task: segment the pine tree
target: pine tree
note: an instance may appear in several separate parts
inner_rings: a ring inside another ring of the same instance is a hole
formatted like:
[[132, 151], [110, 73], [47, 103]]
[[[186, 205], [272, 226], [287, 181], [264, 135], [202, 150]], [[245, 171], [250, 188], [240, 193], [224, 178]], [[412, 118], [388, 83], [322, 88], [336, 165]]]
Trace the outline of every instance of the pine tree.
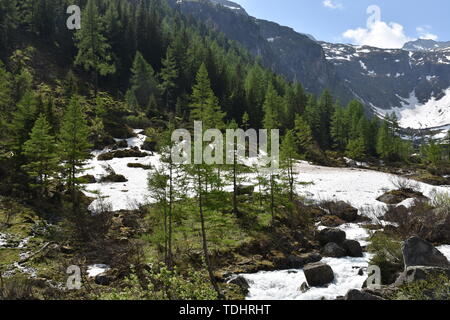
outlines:
[[154, 71], [151, 65], [146, 62], [146, 61], [140, 52], [137, 52], [135, 57], [131, 71], [132, 75], [130, 82], [131, 82], [131, 90], [135, 97], [138, 103], [142, 107], [146, 107], [149, 105], [150, 97], [153, 95], [157, 95], [157, 83], [154, 77]]
[[76, 45], [78, 49], [78, 53], [75, 59], [75, 64], [83, 66], [86, 71], [92, 71], [94, 80], [95, 92], [97, 95], [99, 75], [104, 76], [115, 72], [115, 65], [111, 62], [112, 58], [109, 52], [110, 47], [104, 34], [104, 28], [101, 21], [95, 0], [88, 0], [87, 5], [83, 13], [83, 26], [76, 34]]
[[[64, 164], [64, 175], [63, 173], [67, 188], [72, 195], [75, 196], [75, 192], [79, 189], [80, 182], [77, 176], [84, 171], [82, 167], [90, 156], [90, 151], [91, 145], [88, 140], [90, 129], [85, 118], [80, 101], [80, 97], [74, 96], [71, 100], [63, 119], [59, 139], [59, 153]], [[76, 199], [72, 198], [73, 204]]]
[[203, 128], [208, 129], [212, 128], [219, 129], [224, 129], [224, 124], [223, 120], [225, 115], [222, 111], [217, 98], [212, 90], [207, 70], [205, 64], [202, 64], [197, 74], [196, 80], [196, 84], [194, 85], [192, 94], [190, 98], [191, 102], [190, 104], [191, 110], [191, 119], [194, 120], [203, 121]]
[[50, 134], [51, 128], [47, 121], [45, 116], [42, 113], [36, 121], [30, 135], [30, 139], [25, 142], [23, 149], [24, 149], [23, 153], [27, 157], [28, 163], [23, 167], [27, 173], [34, 180], [30, 187], [40, 189], [39, 194], [44, 197], [48, 196], [51, 182], [55, 182], [56, 172], [57, 174], [59, 159], [56, 150], [55, 137]]

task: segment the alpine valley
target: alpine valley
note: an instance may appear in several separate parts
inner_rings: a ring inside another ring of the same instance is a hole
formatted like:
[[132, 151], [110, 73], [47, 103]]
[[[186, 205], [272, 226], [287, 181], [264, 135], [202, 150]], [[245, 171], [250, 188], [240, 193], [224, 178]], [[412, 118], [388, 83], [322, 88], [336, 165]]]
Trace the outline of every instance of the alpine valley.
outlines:
[[[280, 318], [276, 304], [195, 302], [208, 300], [450, 300], [450, 43], [419, 39], [406, 43], [403, 49], [384, 49], [319, 41], [317, 35], [303, 34], [273, 22], [251, 17], [241, 5], [225, 0], [0, 0], [0, 300], [154, 300], [147, 312], [160, 304], [167, 319], [266, 316]], [[337, 1], [296, 1], [307, 12], [325, 16]], [[278, 9], [287, 10], [286, 1], [275, 1]], [[162, 304], [159, 300], [176, 300], [175, 304]], [[304, 305], [290, 304], [297, 313]]]
[[266, 66], [289, 79], [301, 82], [308, 91], [318, 95], [325, 87], [329, 89], [345, 104], [351, 99], [356, 98], [363, 102], [368, 113], [380, 116], [395, 112], [400, 120], [400, 124], [403, 128], [422, 129], [430, 128], [443, 130], [450, 128], [450, 42], [438, 42], [431, 40], [418, 40], [406, 43], [403, 49], [383, 49], [371, 47], [329, 43], [317, 41], [313, 36], [299, 33], [290, 28], [268, 21], [255, 18], [248, 15], [244, 8], [233, 2], [218, 0], [204, 1], [174, 0], [172, 5], [177, 6], [185, 13], [191, 15], [243, 45], [255, 56], [260, 56]]

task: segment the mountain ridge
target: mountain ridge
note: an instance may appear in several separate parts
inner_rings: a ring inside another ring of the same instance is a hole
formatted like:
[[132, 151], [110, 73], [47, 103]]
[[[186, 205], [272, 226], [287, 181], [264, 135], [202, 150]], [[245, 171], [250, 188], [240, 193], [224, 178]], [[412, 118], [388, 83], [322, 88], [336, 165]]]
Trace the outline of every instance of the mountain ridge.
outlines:
[[[252, 17], [248, 15], [237, 14], [236, 10], [228, 7], [242, 7], [230, 1], [222, 0], [204, 0], [200, 1], [184, 0], [177, 2], [179, 10], [198, 19], [241, 44], [254, 56], [260, 56], [265, 66], [293, 81], [297, 80], [311, 93], [318, 95], [325, 89], [330, 89], [339, 100], [345, 104], [355, 97], [363, 102], [368, 113], [380, 116], [389, 112], [396, 112], [398, 116], [402, 117], [402, 109], [412, 109], [434, 103], [435, 109], [450, 108], [447, 104], [435, 106], [445, 95], [446, 90], [450, 88], [450, 49], [445, 46], [450, 43], [430, 40], [419, 40], [405, 44], [404, 49], [382, 49], [373, 47], [331, 43], [317, 41], [309, 35], [300, 33], [289, 27], [283, 26], [278, 23]], [[446, 115], [444, 120], [427, 121], [432, 128], [444, 123], [450, 125], [450, 120]], [[417, 99], [417, 105], [405, 105], [405, 101], [413, 94]], [[419, 50], [419, 45], [426, 45], [435, 49]], [[406, 46], [416, 50], [405, 50]], [[412, 121], [418, 123], [420, 119]]]

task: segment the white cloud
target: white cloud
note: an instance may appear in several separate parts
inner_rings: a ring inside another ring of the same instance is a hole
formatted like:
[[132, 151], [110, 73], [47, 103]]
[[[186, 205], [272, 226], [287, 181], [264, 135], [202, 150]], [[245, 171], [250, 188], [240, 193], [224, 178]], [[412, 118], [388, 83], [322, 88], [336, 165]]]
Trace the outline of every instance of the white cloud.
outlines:
[[416, 28], [417, 33], [420, 39], [438, 40], [438, 36], [430, 32], [431, 26], [421, 26]]
[[334, 0], [324, 0], [323, 3], [323, 4], [326, 8], [335, 9], [342, 9], [343, 7], [342, 3], [338, 2], [337, 2]]
[[351, 40], [354, 44], [361, 45], [365, 45], [382, 48], [402, 48], [406, 42], [413, 40], [405, 34], [404, 27], [400, 24], [392, 22], [389, 23], [379, 20], [371, 23], [365, 28], [349, 29], [343, 33], [343, 37]]

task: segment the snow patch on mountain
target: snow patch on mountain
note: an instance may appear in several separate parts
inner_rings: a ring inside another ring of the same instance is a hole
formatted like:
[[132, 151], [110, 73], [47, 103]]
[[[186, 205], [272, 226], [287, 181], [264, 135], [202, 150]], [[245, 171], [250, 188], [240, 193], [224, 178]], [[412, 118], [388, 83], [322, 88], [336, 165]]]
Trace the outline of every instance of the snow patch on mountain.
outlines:
[[[418, 129], [442, 127], [450, 124], [450, 87], [444, 91], [444, 96], [439, 99], [433, 97], [425, 103], [421, 103], [416, 96], [415, 91], [411, 92], [409, 98], [398, 97], [402, 99], [401, 107], [395, 107], [388, 110], [384, 110], [379, 108], [375, 108], [377, 113], [385, 116], [394, 112], [399, 119], [399, 123], [401, 127], [406, 128]], [[427, 78], [428, 82], [434, 78]]]

